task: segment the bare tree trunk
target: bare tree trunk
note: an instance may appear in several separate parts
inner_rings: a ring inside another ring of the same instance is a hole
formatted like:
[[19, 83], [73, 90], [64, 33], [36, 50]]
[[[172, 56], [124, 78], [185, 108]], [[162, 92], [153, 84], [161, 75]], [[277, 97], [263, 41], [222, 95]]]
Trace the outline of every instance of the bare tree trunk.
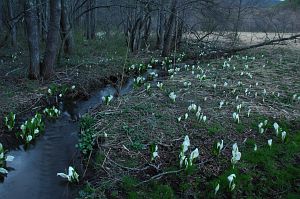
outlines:
[[14, 14], [12, 5], [13, 1], [12, 0], [8, 0], [7, 2], [8, 10], [10, 25], [10, 29], [12, 46], [15, 47], [17, 44], [17, 33], [15, 21], [13, 18], [14, 18]]
[[42, 11], [43, 9], [42, 18], [43, 16], [42, 21], [42, 40], [45, 41], [46, 41], [47, 37], [48, 29], [49, 13], [49, 4], [48, 0], [43, 0], [45, 1], [43, 6], [41, 7], [43, 7]]
[[[95, 39], [96, 33], [96, 23], [95, 25], [96, 21], [96, 17], [95, 19], [96, 16], [95, 9], [92, 9], [91, 12], [91, 16], [90, 14], [91, 18], [91, 28], [90, 26], [91, 30], [90, 32], [91, 34], [91, 39]], [[91, 6], [91, 7], [95, 7], [96, 6], [95, 3], [96, 5], [96, 0], [90, 0], [92, 1]]]
[[59, 47], [59, 31], [60, 27], [61, 11], [61, 1], [55, 0], [50, 0], [50, 14], [49, 29], [47, 38], [45, 56], [44, 61], [41, 72], [42, 72], [42, 76], [46, 79], [50, 78], [53, 75], [54, 71], [54, 65], [56, 60]]
[[143, 43], [143, 47], [146, 47], [146, 49], [149, 48], [150, 45], [148, 41], [150, 36], [150, 30], [152, 21], [151, 17], [150, 12], [146, 14], [144, 21], [144, 25], [143, 29], [144, 27]]
[[3, 30], [3, 0], [0, 0], [0, 36], [2, 34]]
[[67, 54], [71, 54], [73, 50], [74, 46], [74, 43], [73, 32], [71, 28], [69, 16], [69, 11], [67, 2], [65, 0], [61, 0], [62, 7], [61, 18], [61, 28], [63, 40], [63, 45], [64, 53]]
[[27, 34], [29, 50], [30, 63], [29, 68], [29, 78], [32, 79], [38, 79], [40, 75], [40, 55], [39, 44], [38, 23], [37, 8], [35, 2], [35, 0], [26, 0], [24, 8], [25, 8], [25, 18]]
[[182, 40], [183, 28], [184, 23], [183, 18], [185, 17], [181, 16], [179, 20], [178, 16], [175, 21], [175, 28], [173, 38], [171, 44], [171, 48], [176, 48], [177, 50], [180, 46]]
[[95, 37], [95, 9], [91, 9], [95, 6], [95, 0], [87, 0], [86, 5], [86, 10], [90, 10], [86, 13], [86, 36], [87, 40], [94, 39]]
[[[90, 15], [91, 17], [91, 12], [87, 12], [86, 15], [86, 25], [85, 23], [86, 27], [86, 39], [89, 40], [91, 39], [91, 34], [90, 30], [91, 32], [90, 26], [91, 28], [91, 19]], [[86, 10], [89, 10], [91, 7], [91, 0], [87, 0], [86, 5]]]
[[171, 0], [171, 4], [170, 7], [171, 12], [168, 20], [167, 27], [164, 39], [163, 49], [162, 52], [162, 56], [169, 56], [171, 52], [171, 48], [172, 38], [174, 37], [172, 37], [174, 30], [175, 21], [176, 13], [177, 0]]
[[156, 35], [157, 33], [156, 48], [158, 49], [162, 49], [163, 45], [164, 31], [164, 15], [162, 9], [159, 9], [157, 26], [157, 31]]
[[242, 4], [242, 0], [239, 0], [238, 10], [237, 14], [237, 18], [234, 24], [234, 35], [232, 43], [232, 46], [235, 46], [238, 41], [238, 34], [240, 23]]

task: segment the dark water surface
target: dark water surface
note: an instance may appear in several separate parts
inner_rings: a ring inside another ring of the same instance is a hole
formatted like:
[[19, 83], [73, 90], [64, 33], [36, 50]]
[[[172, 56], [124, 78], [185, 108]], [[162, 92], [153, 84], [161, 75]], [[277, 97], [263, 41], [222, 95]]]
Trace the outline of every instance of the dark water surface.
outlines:
[[[109, 85], [98, 92], [97, 92], [88, 100], [77, 103], [75, 102], [70, 102], [64, 105], [64, 111], [61, 116], [54, 122], [46, 122], [45, 127], [45, 133], [37, 139], [36, 144], [30, 146], [30, 148], [25, 151], [22, 146], [17, 150], [9, 152], [9, 155], [13, 155], [15, 157], [14, 161], [7, 163], [7, 167], [11, 169], [8, 174], [3, 183], [0, 183], [0, 199], [63, 199], [74, 198], [74, 192], [72, 196], [71, 185], [64, 180], [56, 175], [59, 172], [66, 172], [69, 166], [79, 166], [79, 152], [75, 146], [78, 142], [79, 122], [75, 121], [74, 120], [92, 108], [102, 103], [101, 96], [112, 95], [116, 95], [116, 89]], [[124, 87], [132, 87], [127, 84]]]
[[[74, 194], [77, 193], [66, 180], [56, 175], [59, 172], [66, 172], [69, 166], [74, 166], [77, 170], [79, 166], [79, 152], [75, 146], [78, 141], [79, 123], [77, 119], [91, 108], [101, 104], [102, 102], [102, 96], [112, 95], [116, 96], [117, 90], [113, 87], [109, 85], [97, 92], [95, 92], [89, 100], [80, 102], [68, 102], [63, 105], [63, 114], [54, 122], [46, 122], [45, 133], [37, 139], [36, 144], [31, 146], [26, 152], [21, 145], [20, 150], [10, 151], [9, 154], [15, 157], [14, 161], [7, 163], [7, 167], [11, 168], [3, 183], [0, 183], [0, 199], [62, 199], [75, 198]], [[124, 95], [131, 91], [133, 86], [133, 79], [129, 79], [125, 85], [118, 91], [119, 95]], [[149, 69], [148, 73], [154, 71]]]

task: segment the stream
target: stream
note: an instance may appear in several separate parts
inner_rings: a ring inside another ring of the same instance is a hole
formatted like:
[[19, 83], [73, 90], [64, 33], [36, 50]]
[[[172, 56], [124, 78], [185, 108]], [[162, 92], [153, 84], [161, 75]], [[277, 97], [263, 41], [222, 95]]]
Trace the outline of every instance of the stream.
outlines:
[[[45, 133], [37, 139], [36, 144], [31, 145], [29, 149], [25, 151], [21, 145], [19, 150], [11, 151], [7, 154], [15, 156], [14, 162], [7, 162], [7, 167], [9, 168], [9, 172], [3, 183], [0, 183], [0, 199], [55, 199], [62, 199], [75, 198], [76, 194], [70, 183], [55, 174], [59, 172], [65, 172], [69, 166], [75, 166], [76, 170], [79, 167], [80, 153], [75, 146], [78, 141], [79, 124], [78, 120], [74, 121], [77, 118], [86, 113], [92, 108], [98, 106], [102, 103], [102, 96], [112, 95], [116, 97], [117, 89], [110, 85], [107, 86], [98, 91], [93, 93], [87, 101], [71, 102], [65, 102], [62, 106], [62, 115], [54, 122], [45, 122]], [[133, 78], [130, 78], [122, 87], [118, 92], [120, 96], [130, 92], [133, 88]], [[148, 75], [151, 72], [158, 72], [155, 70], [149, 69], [144, 76]]]

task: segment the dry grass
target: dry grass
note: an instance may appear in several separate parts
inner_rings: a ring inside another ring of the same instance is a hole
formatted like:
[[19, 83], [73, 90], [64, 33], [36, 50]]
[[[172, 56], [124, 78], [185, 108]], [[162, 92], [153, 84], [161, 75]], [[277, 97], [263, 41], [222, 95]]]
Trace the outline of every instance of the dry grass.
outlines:
[[[157, 89], [156, 83], [152, 83], [150, 96], [144, 89], [138, 89], [129, 95], [118, 98], [110, 107], [102, 106], [93, 111], [93, 115], [96, 120], [97, 142], [97, 148], [94, 152], [95, 156], [91, 161], [94, 173], [86, 178], [108, 196], [116, 190], [120, 192], [118, 197], [123, 197], [126, 192], [122, 186], [123, 176], [130, 176], [138, 179], [140, 184], [148, 183], [153, 180], [161, 179], [161, 182], [167, 182], [182, 198], [184, 193], [178, 190], [180, 182], [177, 174], [169, 174], [168, 171], [180, 172], [178, 159], [179, 149], [185, 135], [189, 135], [191, 142], [191, 149], [198, 147], [200, 151], [200, 157], [196, 163], [196, 174], [187, 178], [187, 183], [193, 185], [199, 181], [204, 184], [221, 174], [230, 164], [231, 152], [231, 145], [236, 141], [241, 149], [245, 148], [245, 139], [254, 140], [260, 148], [265, 146], [269, 137], [275, 137], [271, 129], [263, 135], [259, 134], [257, 125], [266, 119], [270, 122], [277, 121], [297, 121], [300, 117], [300, 103], [291, 100], [294, 93], [300, 93], [300, 83], [299, 78], [300, 74], [298, 68], [299, 60], [295, 59], [295, 54], [277, 56], [281, 53], [275, 54], [265, 50], [255, 54], [255, 59], [249, 56], [247, 60], [242, 55], [233, 57], [229, 63], [231, 67], [223, 69], [224, 59], [215, 60], [208, 63], [199, 63], [193, 70], [191, 65], [186, 71], [183, 65], [178, 65], [182, 70], [171, 79], [161, 77], [164, 84], [164, 90]], [[197, 121], [195, 113], [189, 112], [187, 108], [192, 103], [200, 106], [208, 119], [206, 123]], [[222, 139], [226, 144], [221, 158], [215, 158], [212, 153], [212, 149], [215, 143]], [[152, 143], [157, 144], [159, 149], [159, 158], [153, 163], [149, 163], [150, 157], [149, 147]], [[231, 117], [238, 104], [242, 104], [241, 116], [241, 124], [236, 124]], [[176, 102], [172, 103], [168, 96], [170, 92], [175, 92], [177, 96]], [[177, 119], [180, 115], [183, 119], [185, 113], [189, 114], [189, 118], [178, 123]], [[196, 76], [197, 74], [206, 75], [207, 79], [200, 81]], [[192, 185], [188, 192], [197, 193], [197, 188]], [[224, 107], [218, 108], [221, 100], [225, 101]], [[184, 86], [184, 82], [192, 82], [189, 88]], [[103, 143], [103, 133], [109, 135]], [[246, 116], [249, 109], [251, 109], [250, 117]], [[253, 79], [245, 74], [251, 72]], [[262, 93], [265, 88], [267, 92], [265, 97]], [[245, 95], [246, 88], [251, 92]], [[239, 81], [243, 82], [241, 86], [237, 86]], [[229, 83], [227, 87], [223, 87], [225, 82]], [[216, 90], [212, 85], [217, 84]], [[108, 187], [102, 185], [109, 183]], [[250, 68], [245, 68], [246, 63]], [[199, 189], [204, 191], [204, 186]], [[254, 97], [257, 91], [258, 96]], [[238, 94], [239, 99], [235, 100]]]

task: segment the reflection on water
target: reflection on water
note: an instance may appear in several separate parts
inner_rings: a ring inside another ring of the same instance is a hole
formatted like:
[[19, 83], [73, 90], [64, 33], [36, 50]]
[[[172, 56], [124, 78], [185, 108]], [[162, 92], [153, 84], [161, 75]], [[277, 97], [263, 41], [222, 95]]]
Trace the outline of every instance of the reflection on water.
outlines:
[[[95, 92], [89, 100], [78, 102], [70, 100], [66, 100], [61, 104], [63, 113], [61, 117], [54, 122], [46, 122], [45, 134], [37, 139], [36, 145], [31, 145], [29, 149], [25, 151], [21, 146], [19, 150], [12, 151], [8, 154], [15, 157], [14, 161], [7, 163], [7, 167], [11, 168], [3, 183], [0, 184], [0, 198], [11, 199], [39, 199], [74, 198], [71, 193], [70, 185], [63, 179], [55, 175], [59, 172], [65, 172], [69, 165], [75, 166], [80, 172], [79, 153], [75, 146], [78, 140], [79, 125], [78, 120], [82, 114], [86, 113], [92, 108], [102, 103], [102, 96], [112, 95], [114, 96], [127, 94], [132, 90], [133, 84], [133, 79], [129, 79], [118, 91], [113, 86], [109, 85], [97, 92]], [[147, 73], [154, 71], [152, 70]]]

